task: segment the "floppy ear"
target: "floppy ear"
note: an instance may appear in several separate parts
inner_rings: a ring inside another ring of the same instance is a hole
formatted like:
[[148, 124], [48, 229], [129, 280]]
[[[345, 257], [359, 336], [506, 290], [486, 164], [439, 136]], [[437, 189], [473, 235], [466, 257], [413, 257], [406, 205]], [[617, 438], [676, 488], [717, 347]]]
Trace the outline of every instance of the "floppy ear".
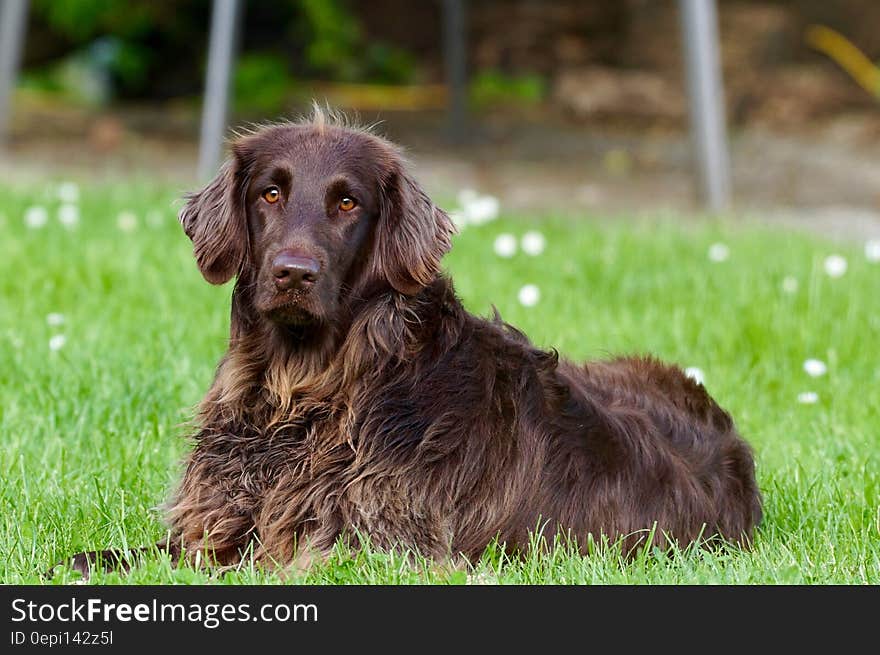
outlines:
[[442, 256], [451, 249], [451, 236], [457, 231], [448, 215], [434, 204], [412, 177], [402, 170], [402, 166], [396, 164], [380, 195], [380, 215], [375, 236], [374, 274], [385, 278], [395, 290], [407, 295], [414, 295], [436, 278], [440, 271]]
[[244, 191], [237, 156], [223, 164], [216, 178], [200, 191], [186, 195], [187, 203], [179, 213], [179, 220], [185, 232], [193, 242], [193, 252], [199, 268], [205, 279], [212, 284], [223, 284], [239, 272], [247, 254], [248, 246], [248, 235], [243, 195]]

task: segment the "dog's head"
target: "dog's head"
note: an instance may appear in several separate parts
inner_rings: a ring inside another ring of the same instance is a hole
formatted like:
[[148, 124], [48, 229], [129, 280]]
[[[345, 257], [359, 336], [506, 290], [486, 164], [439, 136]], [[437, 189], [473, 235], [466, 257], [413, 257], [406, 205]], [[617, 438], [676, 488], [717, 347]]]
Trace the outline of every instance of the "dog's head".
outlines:
[[333, 321], [344, 301], [391, 289], [406, 295], [416, 294], [439, 275], [441, 258], [449, 249], [454, 228], [448, 216], [433, 203], [408, 173], [397, 147], [366, 131], [327, 121], [319, 111], [311, 121], [267, 127], [233, 142], [232, 155], [212, 182], [189, 197], [178, 218], [194, 245], [194, 255], [205, 279], [219, 285], [236, 276], [249, 291], [253, 308], [265, 318], [284, 325], [311, 325]]

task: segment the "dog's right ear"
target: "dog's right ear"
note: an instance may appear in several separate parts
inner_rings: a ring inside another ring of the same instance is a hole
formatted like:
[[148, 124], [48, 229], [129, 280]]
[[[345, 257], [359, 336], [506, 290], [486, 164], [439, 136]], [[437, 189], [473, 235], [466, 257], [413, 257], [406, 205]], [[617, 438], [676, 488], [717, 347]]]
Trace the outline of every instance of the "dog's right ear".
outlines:
[[248, 252], [248, 235], [246, 215], [244, 204], [244, 175], [241, 170], [239, 156], [234, 156], [224, 164], [215, 179], [200, 191], [185, 195], [187, 201], [179, 214], [179, 220], [185, 232], [192, 240], [195, 259], [204, 278], [212, 284], [223, 284], [240, 272]]

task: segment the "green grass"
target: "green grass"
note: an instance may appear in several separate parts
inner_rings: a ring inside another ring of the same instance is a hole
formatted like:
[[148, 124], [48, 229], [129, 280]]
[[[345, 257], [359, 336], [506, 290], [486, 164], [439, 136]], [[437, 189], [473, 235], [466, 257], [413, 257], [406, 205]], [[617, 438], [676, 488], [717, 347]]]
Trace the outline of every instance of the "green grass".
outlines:
[[[486, 315], [492, 304], [539, 343], [577, 359], [645, 351], [704, 371], [708, 389], [734, 416], [742, 433], [755, 446], [766, 515], [752, 550], [647, 552], [625, 564], [611, 547], [582, 558], [563, 545], [510, 561], [494, 546], [470, 569], [457, 569], [370, 550], [350, 554], [341, 549], [330, 560], [293, 580], [308, 583], [880, 583], [880, 265], [867, 262], [858, 245], [846, 246], [748, 224], [657, 219], [610, 221], [551, 216], [505, 218], [463, 231], [445, 262], [468, 308]], [[173, 484], [187, 445], [182, 424], [208, 387], [227, 335], [230, 286], [215, 289], [202, 281], [190, 256], [190, 245], [175, 221], [177, 190], [134, 182], [82, 189], [80, 226], [69, 231], [56, 220], [55, 187], [0, 188], [0, 547], [0, 581], [8, 583], [37, 583], [41, 572], [63, 556], [83, 549], [144, 545], [163, 537], [158, 510]], [[228, 573], [178, 568], [156, 555], [124, 578], [115, 573], [95, 575], [95, 582], [176, 583], [216, 581], [230, 584], [279, 581], [276, 575], [247, 565]], [[501, 231], [519, 235], [537, 227], [548, 238], [542, 256], [502, 259], [494, 255], [491, 243]], [[838, 280], [826, 276], [821, 263], [833, 251], [848, 257], [849, 271]], [[49, 223], [39, 230], [24, 227], [24, 211], [36, 203], [49, 209]], [[524, 308], [517, 303], [517, 290], [526, 283], [538, 284], [542, 295], [537, 307]], [[827, 375], [813, 379], [803, 371], [803, 360], [813, 357], [828, 363]], [[728, 244], [731, 257], [721, 264], [709, 261], [706, 250], [714, 241]], [[138, 227], [127, 233], [116, 226], [122, 210], [135, 212]], [[800, 289], [791, 295], [781, 291], [784, 276], [796, 276]], [[817, 404], [800, 404], [796, 398], [804, 390], [818, 393]], [[65, 346], [52, 352], [48, 344], [54, 334], [65, 334]], [[63, 314], [63, 326], [46, 325], [49, 313]], [[71, 573], [58, 573], [55, 583], [73, 580]]]

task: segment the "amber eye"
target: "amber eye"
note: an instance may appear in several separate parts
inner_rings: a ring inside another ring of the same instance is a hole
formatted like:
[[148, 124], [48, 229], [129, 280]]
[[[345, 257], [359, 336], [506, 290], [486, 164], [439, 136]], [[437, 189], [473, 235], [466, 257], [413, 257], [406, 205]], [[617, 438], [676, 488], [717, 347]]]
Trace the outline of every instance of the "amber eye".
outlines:
[[357, 206], [357, 202], [353, 198], [347, 197], [343, 197], [339, 204], [339, 209], [344, 212], [350, 211]]
[[262, 199], [266, 201], [267, 203], [272, 204], [276, 203], [280, 198], [280, 190], [274, 186], [270, 186], [263, 191], [261, 195]]

